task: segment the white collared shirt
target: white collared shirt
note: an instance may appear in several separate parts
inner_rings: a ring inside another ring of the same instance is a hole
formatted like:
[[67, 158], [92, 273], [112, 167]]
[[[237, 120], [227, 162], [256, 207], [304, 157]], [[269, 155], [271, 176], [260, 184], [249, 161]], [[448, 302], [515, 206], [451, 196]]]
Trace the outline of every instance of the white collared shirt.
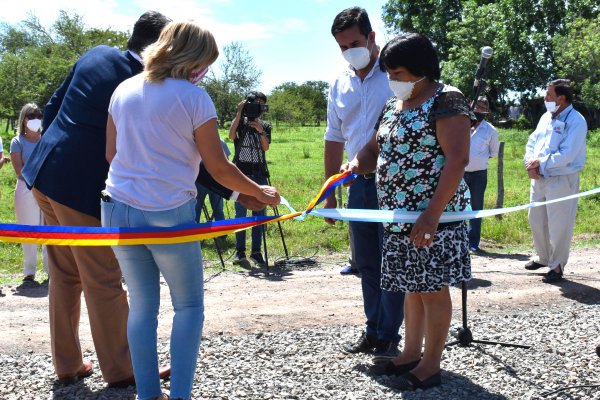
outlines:
[[470, 142], [470, 148], [469, 163], [465, 169], [466, 172], [478, 171], [487, 169], [489, 164], [489, 158], [498, 156], [499, 142], [497, 129], [491, 124], [484, 119], [479, 124], [471, 133]]
[[393, 94], [389, 86], [387, 73], [380, 70], [378, 59], [363, 81], [357, 76], [354, 70], [350, 67], [337, 77], [329, 89], [327, 116], [327, 128], [325, 132], [324, 139], [328, 141], [345, 143], [348, 160], [352, 160], [368, 142], [375, 131], [375, 126], [386, 102]]
[[524, 162], [530, 159], [538, 159], [540, 164], [540, 174], [545, 177], [564, 175], [575, 173], [582, 170], [586, 159], [586, 145], [587, 123], [582, 115], [569, 104], [554, 120], [550, 111], [543, 114], [536, 128], [530, 136], [526, 148]]

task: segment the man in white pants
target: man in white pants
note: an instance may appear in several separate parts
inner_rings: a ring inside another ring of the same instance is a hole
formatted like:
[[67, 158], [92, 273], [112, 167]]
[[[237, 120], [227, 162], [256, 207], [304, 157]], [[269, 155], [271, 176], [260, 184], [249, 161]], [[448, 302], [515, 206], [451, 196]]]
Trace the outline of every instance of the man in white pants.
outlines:
[[[529, 138], [523, 163], [531, 180], [530, 200], [540, 202], [568, 196], [579, 192], [579, 174], [585, 164], [587, 124], [583, 116], [572, 107], [573, 89], [569, 80], [557, 79], [548, 84], [545, 98], [546, 112], [541, 118], [536, 128]], [[577, 199], [531, 208], [529, 214], [529, 222], [533, 234], [534, 244], [538, 257], [525, 265], [525, 269], [532, 270], [548, 266], [549, 270], [543, 278], [544, 283], [553, 283], [562, 280], [565, 266], [568, 260], [577, 207]]]

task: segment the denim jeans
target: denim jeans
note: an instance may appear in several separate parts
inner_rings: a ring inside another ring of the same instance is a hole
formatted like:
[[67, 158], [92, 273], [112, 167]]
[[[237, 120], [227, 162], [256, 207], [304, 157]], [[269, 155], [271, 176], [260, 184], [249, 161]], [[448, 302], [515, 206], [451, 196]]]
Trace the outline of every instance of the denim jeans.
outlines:
[[196, 199], [197, 201], [195, 208], [195, 217], [197, 222], [199, 222], [201, 218], [203, 206], [204, 206], [206, 196], [208, 196], [212, 211], [212, 221], [219, 221], [224, 219], [223, 204], [223, 198], [217, 194], [197, 182], [196, 181], [197, 195]]
[[[262, 236], [264, 227], [262, 225], [251, 228], [251, 253], [257, 253], [261, 251]], [[245, 253], [246, 245], [246, 230], [236, 232], [236, 253]], [[237, 218], [246, 217], [248, 210], [242, 206], [239, 202], [235, 202], [235, 217]], [[260, 176], [247, 176], [259, 185], [267, 185], [267, 178]], [[252, 211], [252, 216], [261, 216], [265, 215], [265, 210], [260, 211]]]
[[[469, 188], [471, 196], [471, 206], [474, 211], [483, 209], [484, 203], [484, 195], [487, 184], [487, 168], [486, 170], [482, 170], [470, 172], [465, 172], [464, 179]], [[480, 243], [481, 227], [481, 218], [477, 218], [469, 220], [469, 246], [472, 247], [478, 248]]]
[[[383, 237], [383, 228], [380, 223], [350, 222], [349, 225], [352, 232], [351, 236], [354, 247], [354, 262], [361, 274], [361, 282], [363, 298], [364, 310], [367, 319], [366, 324], [366, 335], [376, 336], [381, 340], [398, 343], [400, 339], [399, 330], [404, 318], [404, 293], [381, 290], [381, 267], [382, 257], [381, 252]], [[366, 179], [359, 176], [348, 190], [348, 208], [359, 209], [378, 209], [375, 179]]]
[[[194, 377], [204, 318], [202, 256], [199, 242], [176, 244], [112, 246], [125, 279], [129, 296], [130, 308], [127, 328], [127, 332], [139, 400], [150, 399], [161, 394], [160, 381], [158, 371], [157, 338], [158, 315], [160, 302], [160, 275], [163, 275], [169, 288], [174, 314], [170, 341], [171, 363], [171, 397], [190, 398]], [[112, 199], [108, 202], [102, 202], [102, 225], [106, 227], [169, 227], [181, 224], [194, 222], [195, 198], [177, 208], [166, 211], [143, 211]]]

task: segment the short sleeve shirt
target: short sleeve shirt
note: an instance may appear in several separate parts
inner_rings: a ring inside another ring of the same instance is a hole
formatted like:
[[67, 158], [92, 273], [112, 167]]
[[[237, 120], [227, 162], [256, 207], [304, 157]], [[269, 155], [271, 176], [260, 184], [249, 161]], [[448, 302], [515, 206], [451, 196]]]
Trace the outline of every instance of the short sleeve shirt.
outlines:
[[[445, 161], [445, 157], [436, 135], [436, 121], [441, 118], [460, 115], [472, 116], [466, 100], [459, 90], [449, 86], [443, 86], [438, 89], [435, 94], [417, 108], [400, 111], [396, 109], [396, 97], [392, 97], [386, 104], [381, 116], [377, 132], [377, 141], [379, 149], [379, 156], [377, 162], [377, 194], [380, 209], [387, 210], [416, 211], [425, 210], [436, 189]], [[445, 211], [462, 211], [468, 209], [470, 195], [463, 179], [446, 207]], [[413, 224], [397, 223], [384, 223], [384, 228], [390, 232], [409, 233]]]

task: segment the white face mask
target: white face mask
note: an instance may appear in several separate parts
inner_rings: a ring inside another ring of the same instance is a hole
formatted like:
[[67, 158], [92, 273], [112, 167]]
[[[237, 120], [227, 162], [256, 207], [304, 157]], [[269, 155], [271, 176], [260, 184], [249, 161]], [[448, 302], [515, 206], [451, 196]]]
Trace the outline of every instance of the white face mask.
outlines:
[[344, 51], [342, 55], [347, 62], [356, 70], [359, 70], [364, 68], [369, 64], [370, 60], [370, 52], [368, 46], [369, 41], [367, 39], [367, 47], [362, 47], [350, 48]]
[[416, 84], [426, 78], [422, 76], [422, 78], [416, 81], [412, 82], [408, 81], [408, 82], [403, 81], [389, 80], [389, 86], [398, 100], [402, 100], [403, 101], [409, 99]]
[[553, 101], [547, 102], [549, 101], [544, 101], [545, 106], [548, 112], [553, 113], [560, 107]]
[[35, 132], [39, 131], [41, 127], [42, 121], [41, 119], [29, 119], [26, 125], [28, 129]]
[[206, 74], [208, 70], [208, 67], [203, 67], [199, 69], [190, 73], [190, 75], [189, 79], [192, 84], [197, 85], [203, 78]]

